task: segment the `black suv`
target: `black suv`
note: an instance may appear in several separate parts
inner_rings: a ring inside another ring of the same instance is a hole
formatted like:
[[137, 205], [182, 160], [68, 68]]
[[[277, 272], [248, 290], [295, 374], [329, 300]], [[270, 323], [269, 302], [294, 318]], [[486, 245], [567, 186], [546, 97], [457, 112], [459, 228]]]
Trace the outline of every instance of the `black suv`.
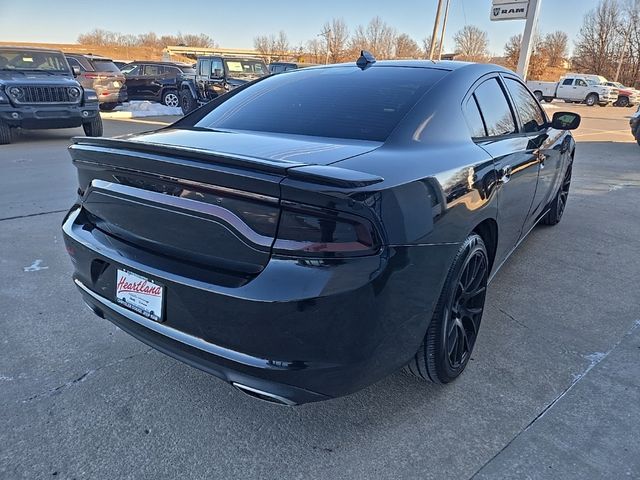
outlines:
[[261, 59], [253, 58], [218, 56], [198, 57], [195, 73], [183, 75], [179, 81], [180, 105], [185, 115], [196, 108], [233, 89], [255, 79], [268, 75], [269, 71], [266, 65]]
[[195, 75], [195, 70], [192, 66], [188, 64], [168, 62], [135, 61], [121, 68], [126, 78], [126, 83], [129, 100], [147, 100], [159, 102], [171, 107], [179, 107], [178, 86], [178, 78], [184, 74], [189, 75]]
[[103, 128], [99, 112], [98, 99], [95, 91], [83, 88], [74, 77], [75, 69], [73, 72], [61, 51], [20, 47], [0, 47], [0, 144], [8, 144], [11, 140], [11, 128], [42, 129], [78, 127], [82, 125], [87, 136], [101, 136]]
[[78, 68], [80, 72], [77, 77], [78, 80], [83, 87], [95, 90], [97, 94], [100, 105], [100, 109], [106, 111], [113, 110], [117, 105], [127, 101], [127, 88], [125, 84], [125, 78], [119, 69], [110, 58], [88, 54], [64, 53], [72, 69]]

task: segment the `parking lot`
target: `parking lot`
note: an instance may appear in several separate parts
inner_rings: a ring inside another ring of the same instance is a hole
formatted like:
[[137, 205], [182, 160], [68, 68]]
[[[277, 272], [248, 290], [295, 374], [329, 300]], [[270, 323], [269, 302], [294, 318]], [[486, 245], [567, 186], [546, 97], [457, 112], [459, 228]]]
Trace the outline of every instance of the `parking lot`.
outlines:
[[[428, 386], [399, 372], [350, 397], [288, 409], [252, 399], [217, 379], [152, 350], [86, 309], [71, 280], [72, 267], [61, 240], [60, 223], [76, 192], [75, 172], [66, 150], [70, 136], [82, 134], [82, 129], [22, 132], [12, 144], [0, 147], [0, 324], [2, 335], [0, 355], [0, 478], [136, 478], [437, 478], [640, 478], [640, 307], [640, 149], [628, 130], [629, 109], [552, 104], [549, 111], [571, 109], [583, 115], [582, 127], [574, 134], [578, 143], [569, 202], [564, 218], [557, 227], [537, 227], [492, 281], [479, 339], [467, 371], [456, 383], [443, 387]], [[156, 129], [172, 120], [168, 116], [141, 120], [104, 120], [106, 136]]]

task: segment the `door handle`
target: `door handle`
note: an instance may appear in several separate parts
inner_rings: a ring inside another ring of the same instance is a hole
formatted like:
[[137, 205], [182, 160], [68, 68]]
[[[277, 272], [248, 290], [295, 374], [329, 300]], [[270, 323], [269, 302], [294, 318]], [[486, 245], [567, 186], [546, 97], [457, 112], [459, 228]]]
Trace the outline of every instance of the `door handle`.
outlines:
[[505, 166], [501, 168], [498, 172], [498, 183], [501, 184], [505, 184], [510, 180], [512, 173], [512, 166], [510, 165], [505, 165]]

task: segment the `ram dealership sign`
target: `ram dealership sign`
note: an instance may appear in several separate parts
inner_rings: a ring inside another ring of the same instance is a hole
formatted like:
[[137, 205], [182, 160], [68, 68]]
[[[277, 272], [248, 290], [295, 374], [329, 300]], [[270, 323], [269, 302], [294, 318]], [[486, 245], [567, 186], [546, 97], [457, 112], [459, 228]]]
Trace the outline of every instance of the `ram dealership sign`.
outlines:
[[526, 19], [529, 2], [528, 1], [519, 1], [515, 2], [512, 0], [493, 0], [490, 15], [490, 20], [495, 21], [519, 19]]

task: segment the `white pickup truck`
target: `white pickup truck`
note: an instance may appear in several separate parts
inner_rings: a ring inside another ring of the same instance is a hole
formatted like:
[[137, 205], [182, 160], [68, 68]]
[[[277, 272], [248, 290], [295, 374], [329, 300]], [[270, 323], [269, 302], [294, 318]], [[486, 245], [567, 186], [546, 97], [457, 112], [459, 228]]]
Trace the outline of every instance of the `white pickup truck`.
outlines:
[[559, 99], [568, 102], [584, 103], [590, 106], [597, 104], [604, 106], [617, 101], [618, 97], [618, 89], [616, 88], [604, 85], [599, 82], [591, 75], [568, 75], [561, 78], [559, 82], [550, 82], [528, 81], [527, 85], [539, 101], [545, 100], [546, 102], [550, 102], [554, 99]]

